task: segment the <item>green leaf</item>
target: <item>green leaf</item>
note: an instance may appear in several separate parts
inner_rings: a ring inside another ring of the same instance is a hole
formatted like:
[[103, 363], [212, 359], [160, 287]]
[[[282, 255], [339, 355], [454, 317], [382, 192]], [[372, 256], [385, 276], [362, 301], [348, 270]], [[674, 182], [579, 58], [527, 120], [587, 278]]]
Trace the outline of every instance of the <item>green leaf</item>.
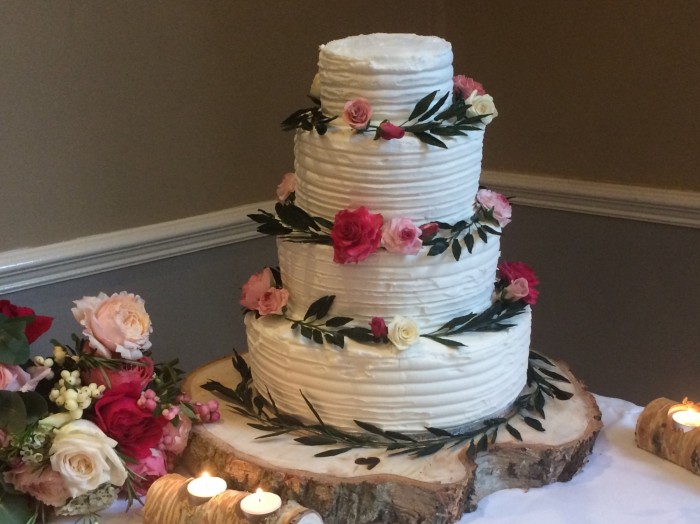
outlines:
[[488, 438], [486, 434], [484, 434], [479, 440], [476, 445], [476, 448], [477, 452], [486, 451], [488, 448]]
[[325, 322], [326, 327], [340, 327], [352, 321], [354, 319], [350, 317], [333, 317]]
[[384, 432], [384, 436], [391, 439], [407, 441], [411, 442], [415, 442], [417, 441], [413, 438], [409, 436], [399, 432], [388, 430]]
[[447, 149], [447, 145], [443, 142], [437, 138], [430, 134], [426, 132], [419, 132], [414, 134], [421, 142], [438, 147], [442, 148]]
[[307, 446], [328, 445], [337, 443], [336, 439], [320, 435], [303, 435], [305, 436], [298, 437], [293, 440]]
[[304, 337], [310, 340], [314, 339], [313, 338], [313, 330], [309, 326], [303, 325], [300, 328], [300, 334]]
[[344, 328], [338, 329], [338, 333], [351, 339], [357, 342], [364, 343], [371, 343], [377, 341], [369, 328], [367, 328], [356, 326], [358, 327]]
[[24, 403], [27, 420], [27, 424], [31, 424], [48, 415], [48, 407], [47, 402], [43, 396], [35, 392], [31, 391], [32, 392], [23, 392], [19, 393], [22, 401]]
[[442, 253], [449, 247], [449, 243], [446, 239], [438, 238], [428, 252], [428, 256], [434, 256], [438, 255]]
[[0, 521], [4, 524], [27, 524], [35, 513], [29, 502], [28, 496], [11, 494], [4, 492], [0, 487]]
[[526, 424], [537, 431], [544, 432], [545, 430], [540, 421], [531, 417], [523, 416], [523, 419]]
[[474, 239], [473, 234], [469, 233], [464, 237], [464, 241], [468, 251], [471, 255], [474, 245]]
[[300, 389], [300, 393], [305, 402], [316, 418], [321, 426], [325, 426], [325, 425], [320, 416], [314, 407]]
[[439, 428], [430, 427], [426, 427], [426, 430], [436, 436], [441, 437], [451, 437], [454, 435], [453, 434], [446, 430]]
[[438, 91], [436, 90], [419, 100], [408, 119], [408, 121], [413, 120], [427, 111], [435, 97]]
[[548, 359], [542, 355], [536, 352], [531, 350], [529, 353], [529, 359], [532, 360], [539, 360], [549, 365], [553, 366], [552, 362]]
[[302, 209], [291, 203], [290, 204], [276, 203], [275, 210], [281, 221], [286, 224], [297, 230], [303, 231], [314, 230], [318, 230], [319, 227], [311, 216]]
[[538, 371], [543, 374], [546, 375], [552, 379], [556, 380], [561, 382], [570, 383], [570, 380], [564, 376], [554, 371], [544, 368], [538, 368]]
[[430, 445], [416, 451], [413, 455], [417, 457], [421, 457], [431, 455], [435, 453], [444, 447], [445, 442], [440, 442]]
[[444, 104], [448, 97], [452, 94], [448, 91], [426, 112], [419, 118], [418, 122], [424, 121], [433, 116]]
[[463, 347], [466, 345], [460, 342], [450, 339], [445, 338], [435, 335], [428, 334], [424, 335], [420, 335], [423, 337], [428, 338], [434, 341], [449, 347]]
[[280, 222], [275, 221], [270, 223], [264, 224], [258, 227], [257, 230], [260, 233], [272, 236], [277, 236], [286, 235], [291, 233], [294, 231], [290, 228], [288, 228], [279, 223]]
[[337, 448], [328, 450], [321, 452], [318, 453], [313, 456], [317, 457], [330, 457], [339, 455], [348, 451], [350, 451], [354, 449], [354, 448], [349, 447], [346, 447], [342, 448]]
[[332, 229], [334, 224], [333, 222], [322, 217], [313, 217], [316, 223], [322, 227], [330, 230]]
[[362, 429], [370, 433], [377, 434], [375, 435], [385, 436], [385, 431], [380, 428], [370, 423], [363, 422], [358, 420], [354, 420], [354, 423]]
[[0, 390], [0, 428], [6, 428], [9, 433], [18, 433], [24, 430], [28, 424], [26, 408], [21, 396], [18, 392]]
[[465, 136], [468, 134], [463, 131], [455, 127], [439, 127], [431, 130], [431, 133], [438, 136], [446, 136], [450, 137], [455, 136]]
[[482, 224], [481, 227], [483, 230], [490, 234], [499, 236], [503, 233], [485, 224]]
[[359, 465], [363, 465], [367, 466], [367, 469], [370, 470], [380, 463], [380, 459], [377, 457], [360, 457], [355, 460], [355, 464]]
[[477, 233], [480, 239], [485, 243], [489, 242], [488, 241], [488, 238], [486, 233], [483, 231], [482, 227], [477, 227]]
[[323, 338], [323, 334], [320, 330], [316, 329], [313, 329], [312, 332], [313, 341], [318, 344], [322, 345], [324, 340]]
[[462, 252], [461, 246], [459, 242], [459, 239], [455, 238], [452, 242], [451, 244], [452, 248], [452, 253], [455, 259], [455, 260], [459, 261], [461, 254], [461, 250]]
[[305, 315], [304, 320], [308, 320], [310, 318], [315, 316], [318, 320], [326, 316], [335, 299], [335, 295], [329, 295], [320, 298], [312, 303], [309, 307]]
[[29, 343], [24, 332], [26, 325], [33, 320], [34, 316], [12, 317], [10, 318], [0, 315], [0, 363], [11, 365], [18, 365], [23, 363], [30, 358], [30, 354]]
[[515, 428], [509, 424], [506, 424], [505, 427], [509, 434], [515, 438], [516, 440], [521, 441], [523, 440], [521, 435], [519, 431]]

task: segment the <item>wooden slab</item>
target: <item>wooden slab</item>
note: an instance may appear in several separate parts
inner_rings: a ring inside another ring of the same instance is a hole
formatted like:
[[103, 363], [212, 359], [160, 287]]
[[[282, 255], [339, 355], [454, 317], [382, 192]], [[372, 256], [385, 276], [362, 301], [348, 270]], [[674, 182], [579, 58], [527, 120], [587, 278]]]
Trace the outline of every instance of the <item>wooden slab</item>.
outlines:
[[[514, 419], [511, 423], [521, 434], [523, 441], [518, 441], [505, 431], [500, 431], [497, 440], [472, 460], [467, 455], [465, 446], [442, 450], [427, 457], [415, 458], [404, 455], [390, 458], [384, 450], [354, 450], [335, 457], [320, 458], [313, 455], [327, 448], [320, 446], [305, 446], [293, 441], [293, 436], [282, 435], [268, 439], [257, 439], [264, 433], [248, 426], [248, 420], [221, 403], [222, 420], [215, 424], [199, 425], [194, 428], [189, 445], [183, 456], [183, 465], [196, 475], [205, 470], [227, 479], [230, 488], [251, 491], [259, 487], [275, 492], [285, 500], [293, 500], [320, 513], [326, 524], [363, 524], [374, 523], [411, 524], [450, 524], [458, 521], [463, 513], [473, 511], [481, 498], [495, 491], [508, 488], [532, 488], [559, 481], [568, 481], [584, 465], [602, 426], [600, 412], [594, 398], [563, 364], [557, 363], [560, 372], [571, 380], [571, 384], [561, 388], [574, 393], [571, 399], [564, 401], [547, 398], [545, 432], [539, 432]], [[199, 387], [211, 379], [233, 388], [240, 380], [228, 357], [210, 363], [189, 374], [183, 385], [183, 390], [195, 400], [203, 402], [218, 396]], [[373, 456], [382, 459], [374, 469], [355, 464], [355, 458]]]

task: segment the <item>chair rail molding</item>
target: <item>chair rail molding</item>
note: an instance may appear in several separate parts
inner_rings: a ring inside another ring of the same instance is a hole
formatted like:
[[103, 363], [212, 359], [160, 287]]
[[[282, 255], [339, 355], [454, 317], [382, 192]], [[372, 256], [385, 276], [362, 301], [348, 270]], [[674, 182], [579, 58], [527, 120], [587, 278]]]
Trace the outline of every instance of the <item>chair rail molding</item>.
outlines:
[[[8, 293], [122, 268], [257, 238], [261, 236], [256, 230], [256, 225], [246, 216], [261, 209], [273, 209], [274, 202], [266, 201], [196, 216], [124, 230], [90, 236], [44, 246], [0, 252], [0, 293]], [[694, 228], [700, 228], [700, 193], [694, 192], [566, 179], [537, 175], [490, 171], [483, 171], [482, 179], [483, 184], [513, 198], [513, 204], [540, 208]]]
[[700, 228], [700, 192], [686, 191], [558, 178], [548, 176], [492, 171], [483, 171], [482, 176], [483, 184], [512, 198], [512, 204], [548, 209], [596, 215], [693, 228]]

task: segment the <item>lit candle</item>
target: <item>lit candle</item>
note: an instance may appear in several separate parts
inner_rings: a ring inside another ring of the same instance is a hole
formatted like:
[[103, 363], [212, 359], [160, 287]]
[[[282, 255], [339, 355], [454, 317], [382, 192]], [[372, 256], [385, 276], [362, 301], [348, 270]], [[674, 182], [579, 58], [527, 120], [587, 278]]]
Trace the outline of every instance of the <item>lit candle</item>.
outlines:
[[219, 477], [212, 477], [205, 471], [200, 477], [189, 482], [187, 486], [187, 489], [191, 504], [196, 505], [201, 504], [222, 493], [228, 488], [225, 480]]
[[672, 418], [674, 422], [673, 426], [686, 432], [690, 431], [696, 428], [700, 427], [700, 412], [688, 409], [683, 409], [672, 413]]
[[277, 495], [270, 492], [266, 492], [259, 488], [258, 488], [255, 493], [247, 496], [241, 501], [240, 506], [241, 510], [250, 518], [256, 519], [276, 512], [281, 506], [281, 498]]

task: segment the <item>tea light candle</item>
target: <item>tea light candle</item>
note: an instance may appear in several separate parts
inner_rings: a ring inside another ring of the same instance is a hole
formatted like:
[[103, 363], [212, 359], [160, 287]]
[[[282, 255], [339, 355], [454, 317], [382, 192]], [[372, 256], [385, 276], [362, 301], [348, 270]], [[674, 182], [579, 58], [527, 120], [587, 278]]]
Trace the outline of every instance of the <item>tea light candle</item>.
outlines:
[[193, 505], [201, 504], [222, 493], [228, 488], [225, 480], [219, 477], [212, 477], [205, 471], [200, 477], [191, 481], [187, 485], [187, 489], [190, 500]]
[[686, 432], [690, 431], [696, 428], [700, 427], [700, 412], [688, 409], [684, 409], [673, 412], [671, 416], [674, 422], [673, 426]]
[[249, 517], [262, 517], [275, 512], [281, 507], [281, 498], [277, 495], [273, 493], [264, 491], [260, 488], [258, 488], [255, 493], [249, 495], [242, 499], [240, 506], [241, 510]]

